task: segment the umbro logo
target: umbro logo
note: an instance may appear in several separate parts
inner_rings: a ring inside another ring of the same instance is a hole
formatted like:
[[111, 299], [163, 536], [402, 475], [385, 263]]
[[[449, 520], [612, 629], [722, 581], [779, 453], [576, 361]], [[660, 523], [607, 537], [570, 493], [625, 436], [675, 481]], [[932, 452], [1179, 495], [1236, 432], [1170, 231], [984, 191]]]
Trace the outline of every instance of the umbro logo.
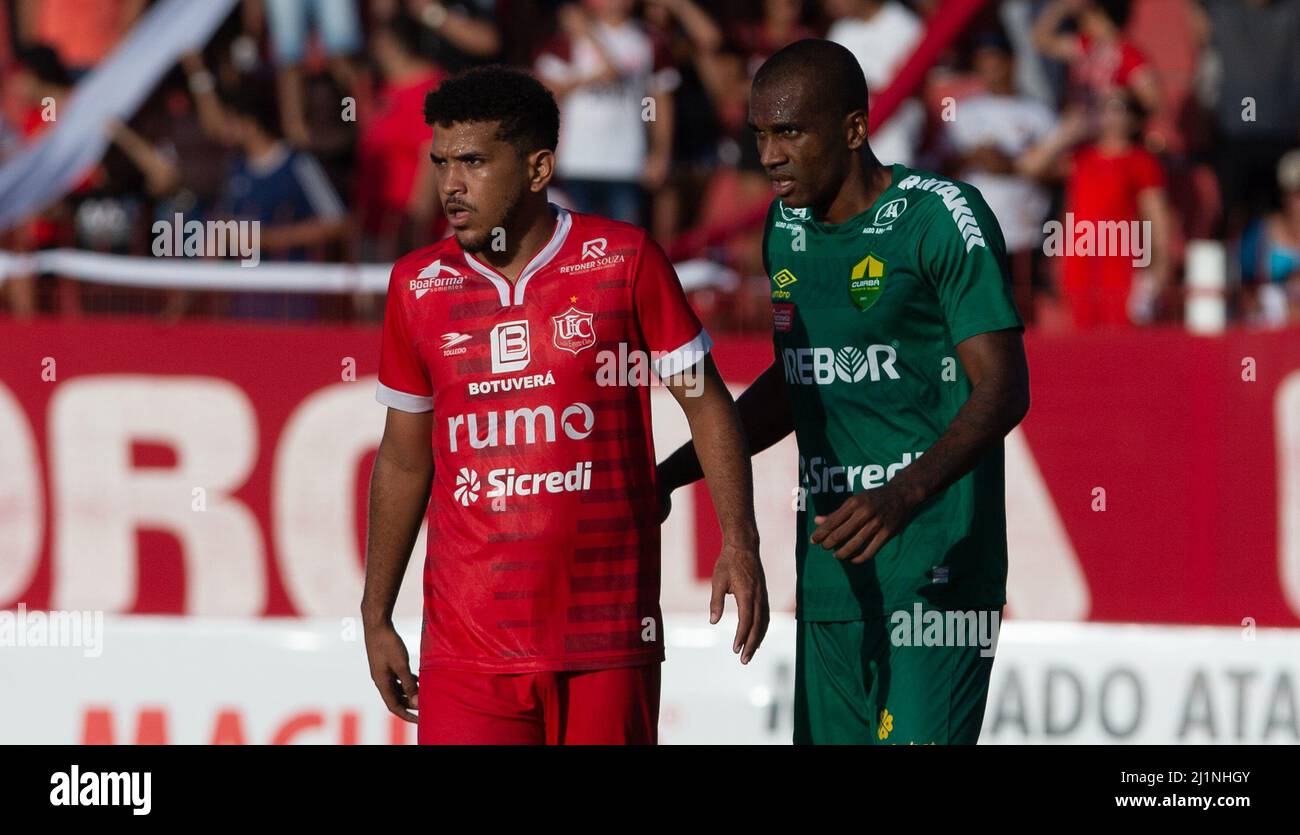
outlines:
[[789, 269], [783, 268], [771, 276], [771, 280], [777, 286], [772, 291], [772, 299], [791, 299], [791, 291], [784, 289], [798, 281], [796, 277]]

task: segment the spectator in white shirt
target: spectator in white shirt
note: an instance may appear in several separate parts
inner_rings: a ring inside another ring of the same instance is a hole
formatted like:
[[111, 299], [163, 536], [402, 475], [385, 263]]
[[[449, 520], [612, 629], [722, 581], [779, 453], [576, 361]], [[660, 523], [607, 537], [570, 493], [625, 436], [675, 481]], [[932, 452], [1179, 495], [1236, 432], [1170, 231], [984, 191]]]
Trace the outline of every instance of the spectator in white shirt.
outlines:
[[1049, 211], [1049, 196], [1045, 189], [1023, 170], [1020, 161], [1029, 151], [1047, 140], [1057, 126], [1054, 112], [1040, 101], [1017, 93], [1014, 87], [1015, 64], [1010, 44], [1000, 32], [988, 32], [976, 37], [972, 54], [974, 69], [986, 91], [965, 97], [956, 104], [954, 120], [945, 123], [944, 140], [950, 150], [956, 174], [981, 192], [1003, 230], [1012, 270], [1013, 287], [1023, 320], [1032, 321], [1032, 283], [1034, 256], [1043, 239], [1042, 225]]
[[[898, 71], [917, 46], [924, 32], [924, 26], [916, 14], [896, 0], [825, 0], [824, 6], [828, 14], [835, 19], [828, 32], [827, 38], [848, 48], [859, 61], [871, 93], [877, 95], [889, 86]], [[926, 119], [923, 106], [915, 99], [907, 99], [885, 123], [872, 132], [872, 148], [880, 162], [912, 165]]]
[[633, 0], [584, 0], [581, 6], [570, 5], [560, 8], [561, 36], [544, 48], [536, 63], [537, 76], [553, 91], [561, 107], [561, 130], [556, 162], [561, 188], [576, 209], [634, 223], [643, 223], [644, 188], [654, 190], [664, 184], [670, 164], [673, 127], [672, 93], [678, 77], [646, 27], [632, 16]]

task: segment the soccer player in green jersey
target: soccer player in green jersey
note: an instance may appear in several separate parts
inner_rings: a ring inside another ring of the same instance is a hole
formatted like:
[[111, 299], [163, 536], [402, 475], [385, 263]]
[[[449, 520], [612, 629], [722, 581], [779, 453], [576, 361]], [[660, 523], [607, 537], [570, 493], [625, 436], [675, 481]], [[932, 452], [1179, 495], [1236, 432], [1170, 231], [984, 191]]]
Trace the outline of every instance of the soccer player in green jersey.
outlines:
[[[766, 218], [763, 255], [772, 290], [775, 361], [737, 401], [753, 453], [795, 432], [799, 451], [796, 563], [798, 625], [794, 739], [796, 743], [974, 743], [978, 738], [987, 696], [997, 619], [1005, 602], [1007, 559], [1002, 439], [1028, 412], [1029, 391], [1022, 322], [1013, 303], [1001, 230], [980, 194], [967, 184], [876, 160], [867, 142], [868, 87], [851, 52], [829, 41], [804, 39], [771, 56], [754, 77], [749, 112], [761, 159], [777, 193]], [[688, 444], [659, 465], [664, 511], [672, 490], [701, 477], [694, 451]]]

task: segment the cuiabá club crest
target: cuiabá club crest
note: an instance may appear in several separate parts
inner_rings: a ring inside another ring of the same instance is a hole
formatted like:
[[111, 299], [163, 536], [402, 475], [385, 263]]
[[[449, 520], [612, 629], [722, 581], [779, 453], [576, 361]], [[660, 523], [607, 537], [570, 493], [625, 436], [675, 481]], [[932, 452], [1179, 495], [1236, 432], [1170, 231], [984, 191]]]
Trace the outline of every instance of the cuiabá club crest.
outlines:
[[576, 354], [594, 345], [596, 341], [593, 322], [594, 315], [571, 306], [564, 313], [551, 317], [554, 327], [553, 343], [557, 348]]

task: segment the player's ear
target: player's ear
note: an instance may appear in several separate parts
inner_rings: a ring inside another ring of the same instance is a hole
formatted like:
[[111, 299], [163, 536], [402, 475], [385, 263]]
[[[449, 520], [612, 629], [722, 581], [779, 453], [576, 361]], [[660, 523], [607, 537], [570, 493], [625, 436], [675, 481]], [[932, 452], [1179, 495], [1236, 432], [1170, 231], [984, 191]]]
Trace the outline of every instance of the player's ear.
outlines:
[[863, 110], [856, 110], [851, 112], [846, 116], [844, 125], [847, 144], [850, 150], [856, 151], [866, 144], [868, 123], [867, 112]]
[[529, 154], [527, 159], [530, 189], [534, 192], [540, 192], [545, 190], [553, 177], [555, 169], [555, 155], [553, 151], [548, 149], [540, 149]]

